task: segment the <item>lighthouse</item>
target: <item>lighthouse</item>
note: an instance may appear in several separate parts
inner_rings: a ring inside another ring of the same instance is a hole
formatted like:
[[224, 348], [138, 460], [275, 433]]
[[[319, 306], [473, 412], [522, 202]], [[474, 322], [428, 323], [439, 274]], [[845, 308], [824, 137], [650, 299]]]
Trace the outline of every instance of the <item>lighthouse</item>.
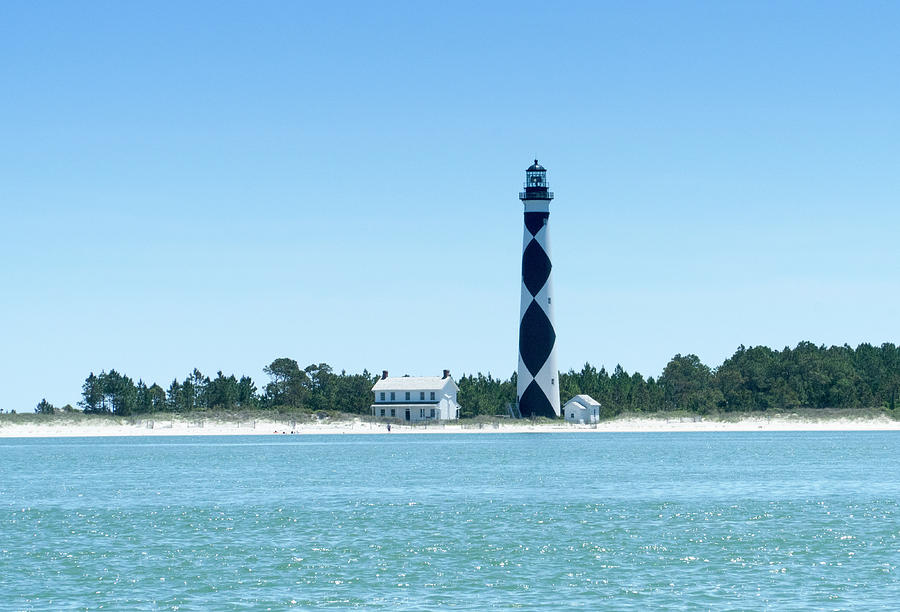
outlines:
[[526, 169], [525, 190], [518, 195], [524, 206], [524, 232], [522, 262], [522, 275], [517, 386], [518, 408], [523, 417], [544, 417], [555, 418], [560, 416], [560, 402], [556, 344], [552, 297], [551, 257], [548, 232], [549, 208], [554, 193], [549, 192], [545, 169], [535, 159], [534, 164]]

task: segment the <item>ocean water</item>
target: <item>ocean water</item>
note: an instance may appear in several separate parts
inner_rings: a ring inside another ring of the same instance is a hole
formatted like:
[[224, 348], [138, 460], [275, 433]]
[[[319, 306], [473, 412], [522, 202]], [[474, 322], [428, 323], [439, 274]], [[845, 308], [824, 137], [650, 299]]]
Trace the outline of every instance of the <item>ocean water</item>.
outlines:
[[0, 440], [0, 610], [119, 609], [171, 610], [324, 608], [459, 609], [513, 608], [805, 610], [900, 609], [900, 434], [890, 432], [760, 433], [548, 434], [15, 439]]

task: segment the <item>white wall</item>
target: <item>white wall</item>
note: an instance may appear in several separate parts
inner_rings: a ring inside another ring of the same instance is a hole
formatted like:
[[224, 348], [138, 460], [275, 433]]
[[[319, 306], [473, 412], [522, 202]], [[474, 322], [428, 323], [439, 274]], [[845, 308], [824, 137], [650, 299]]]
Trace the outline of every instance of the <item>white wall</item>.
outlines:
[[[412, 405], [402, 405], [401, 402], [377, 404], [372, 407], [372, 415], [378, 418], [394, 418], [405, 422], [407, 406], [410, 411], [410, 422], [420, 422], [459, 419], [459, 405], [448, 395], [443, 396], [438, 402]], [[391, 416], [391, 409], [395, 409], [395, 415]], [[435, 410], [435, 416], [431, 417], [431, 410]], [[381, 416], [381, 410], [385, 410], [385, 416]], [[421, 415], [424, 409], [424, 416]]]
[[[389, 403], [402, 403], [426, 401], [438, 401], [444, 392], [439, 389], [395, 390], [386, 389], [383, 391], [374, 391], [374, 403], [381, 403], [381, 393], [385, 394], [384, 402]], [[431, 393], [435, 393], [435, 400], [430, 400]], [[423, 391], [426, 397], [422, 401], [420, 395]], [[391, 400], [391, 392], [395, 393], [395, 399]], [[410, 394], [409, 399], [406, 399], [406, 393]]]
[[[581, 423], [596, 423], [599, 419], [599, 407], [584, 406], [577, 402], [568, 402], [563, 408], [565, 420], [568, 422]], [[574, 412], [574, 418], [572, 415]]]
[[[448, 395], [454, 403], [457, 403], [458, 389], [452, 378], [449, 377], [440, 381], [444, 384], [437, 388], [419, 389], [410, 390], [386, 389], [373, 391], [374, 403], [381, 403], [381, 393], [385, 394], [384, 403], [399, 403], [428, 401], [440, 401], [443, 395]], [[425, 392], [425, 397], [422, 401], [420, 393]], [[431, 400], [431, 395], [432, 391], [435, 395], [435, 399]], [[395, 394], [394, 400], [391, 399], [391, 391]], [[406, 392], [410, 394], [409, 399], [406, 399]]]

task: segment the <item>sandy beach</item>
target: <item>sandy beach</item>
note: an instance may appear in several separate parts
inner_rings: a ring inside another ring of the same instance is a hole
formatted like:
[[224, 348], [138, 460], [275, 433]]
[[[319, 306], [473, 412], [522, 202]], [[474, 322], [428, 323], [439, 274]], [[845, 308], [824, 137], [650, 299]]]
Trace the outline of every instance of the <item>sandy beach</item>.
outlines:
[[625, 417], [592, 425], [582, 425], [563, 423], [533, 423], [525, 421], [479, 423], [457, 422], [406, 425], [392, 424], [389, 433], [385, 423], [377, 423], [356, 419], [298, 423], [287, 420], [220, 421], [211, 419], [193, 420], [123, 419], [119, 421], [107, 418], [83, 419], [73, 422], [0, 422], [0, 438], [30, 437], [173, 436], [370, 434], [395, 435], [594, 432], [601, 433], [692, 432], [805, 431], [871, 431], [900, 430], [900, 422], [883, 416], [859, 418], [845, 417], [813, 419], [792, 415], [749, 416], [731, 421], [704, 419], [697, 417], [668, 418], [645, 418]]

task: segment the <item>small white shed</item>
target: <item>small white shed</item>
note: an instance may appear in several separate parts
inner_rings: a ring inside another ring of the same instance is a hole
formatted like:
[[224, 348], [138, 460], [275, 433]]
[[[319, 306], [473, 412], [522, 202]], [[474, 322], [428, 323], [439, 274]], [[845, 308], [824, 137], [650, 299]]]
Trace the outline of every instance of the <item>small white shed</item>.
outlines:
[[600, 403], [588, 395], [581, 394], [574, 397], [567, 402], [563, 408], [564, 417], [567, 422], [584, 424], [589, 423], [597, 423], [599, 420]]

